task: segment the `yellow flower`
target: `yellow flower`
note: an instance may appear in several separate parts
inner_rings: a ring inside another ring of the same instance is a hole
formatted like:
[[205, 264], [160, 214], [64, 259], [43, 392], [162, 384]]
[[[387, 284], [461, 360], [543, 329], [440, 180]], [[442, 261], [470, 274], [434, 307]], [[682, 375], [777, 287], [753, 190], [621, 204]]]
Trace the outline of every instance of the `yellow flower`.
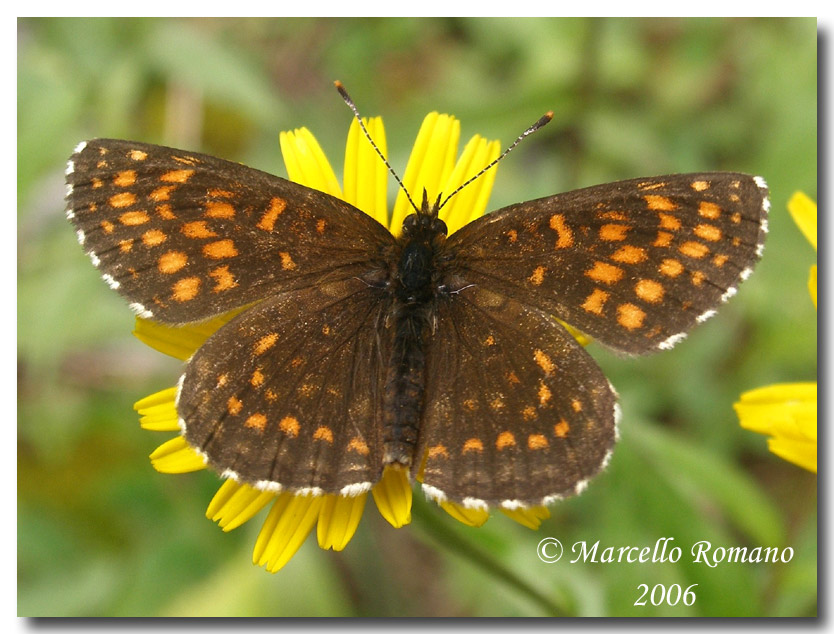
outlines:
[[[784, 459], [816, 473], [817, 469], [817, 384], [808, 382], [771, 385], [745, 392], [734, 406], [742, 427], [758, 433], [769, 435], [768, 446], [771, 452]], [[789, 211], [802, 232], [816, 250], [817, 246], [817, 205], [803, 193], [798, 192], [793, 195], [788, 204]], [[815, 308], [817, 304], [817, 268], [815, 264], [811, 268], [808, 285]]]
[[[254, 563], [274, 572], [284, 567], [315, 527], [320, 548], [342, 550], [352, 538], [364, 510], [367, 492], [352, 497], [333, 495], [314, 496], [261, 490], [227, 479], [209, 504], [206, 515], [227, 532], [245, 523], [267, 505], [272, 504], [256, 543], [253, 555]], [[406, 215], [413, 211], [401, 190], [390, 215], [387, 206], [388, 170], [362, 134], [356, 119], [349, 130], [345, 156], [343, 189], [314, 136], [305, 128], [280, 134], [280, 144], [290, 180], [344, 199], [398, 233]], [[467, 144], [457, 161], [460, 123], [450, 115], [431, 113], [426, 117], [419, 132], [403, 178], [405, 188], [421, 197], [424, 187], [432, 201], [441, 193], [450, 193], [499, 155], [499, 144], [476, 135]], [[135, 335], [151, 347], [182, 360], [188, 359], [216, 330], [235, 316], [241, 309], [201, 324], [185, 327], [170, 327], [137, 318]], [[388, 467], [371, 492], [380, 514], [397, 529], [411, 521], [411, 488], [406, 471]], [[493, 168], [446, 203], [440, 214], [451, 233], [484, 213], [496, 172]], [[169, 388], [136, 402], [142, 428], [159, 431], [180, 431], [175, 405], [176, 388]], [[189, 446], [182, 436], [177, 436], [158, 447], [150, 456], [153, 467], [163, 473], [184, 473], [206, 468], [203, 458]], [[481, 526], [488, 518], [488, 512], [445, 502], [441, 506], [454, 518], [471, 526]], [[517, 522], [534, 529], [550, 515], [544, 507], [502, 511]], [[385, 132], [380, 118], [365, 120], [366, 127], [382, 153], [386, 153]]]

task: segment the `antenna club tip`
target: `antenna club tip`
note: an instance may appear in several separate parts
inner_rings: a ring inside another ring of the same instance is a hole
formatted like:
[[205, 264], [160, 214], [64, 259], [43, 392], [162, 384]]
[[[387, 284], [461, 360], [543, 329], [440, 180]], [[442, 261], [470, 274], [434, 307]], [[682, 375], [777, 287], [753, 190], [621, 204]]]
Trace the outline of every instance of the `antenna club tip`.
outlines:
[[334, 85], [338, 90], [342, 90], [344, 87], [341, 81], [338, 80], [334, 80]]
[[552, 111], [548, 111], [543, 117], [549, 121], [552, 120], [554, 116], [554, 112], [551, 110]]

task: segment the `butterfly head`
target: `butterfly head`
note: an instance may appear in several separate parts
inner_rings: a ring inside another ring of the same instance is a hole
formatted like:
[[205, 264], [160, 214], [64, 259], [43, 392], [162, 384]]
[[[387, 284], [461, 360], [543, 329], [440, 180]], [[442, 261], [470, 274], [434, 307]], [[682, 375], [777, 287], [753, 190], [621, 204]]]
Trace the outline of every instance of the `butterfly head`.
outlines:
[[438, 213], [442, 194], [438, 196], [434, 203], [429, 202], [427, 191], [424, 189], [421, 207], [414, 213], [407, 216], [403, 221], [402, 232], [403, 236], [407, 238], [411, 238], [415, 237], [419, 234], [429, 234], [446, 236], [448, 232], [445, 222], [438, 217]]

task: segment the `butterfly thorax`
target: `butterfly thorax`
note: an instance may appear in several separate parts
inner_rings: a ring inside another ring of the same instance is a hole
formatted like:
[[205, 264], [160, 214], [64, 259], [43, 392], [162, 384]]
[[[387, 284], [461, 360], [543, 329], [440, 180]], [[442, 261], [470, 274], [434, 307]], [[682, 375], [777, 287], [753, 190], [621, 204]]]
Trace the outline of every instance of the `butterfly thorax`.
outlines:
[[400, 251], [392, 281], [392, 288], [394, 300], [392, 307], [393, 347], [387, 368], [384, 402], [384, 460], [386, 464], [396, 463], [408, 466], [412, 464], [414, 449], [417, 444], [425, 390], [425, 349], [429, 338], [440, 273], [437, 262], [445, 240], [447, 228], [444, 222], [435, 216], [422, 213], [408, 216], [404, 222], [402, 235], [399, 240]]

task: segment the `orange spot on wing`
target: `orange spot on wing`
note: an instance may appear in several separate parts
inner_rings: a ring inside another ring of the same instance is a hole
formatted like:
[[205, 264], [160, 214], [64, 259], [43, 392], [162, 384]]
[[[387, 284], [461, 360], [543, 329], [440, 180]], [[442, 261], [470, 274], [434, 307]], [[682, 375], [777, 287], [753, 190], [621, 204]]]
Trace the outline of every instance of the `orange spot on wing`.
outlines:
[[119, 240], [119, 248], [121, 253], [126, 253], [131, 252], [134, 240], [132, 239]]
[[233, 274], [229, 270], [228, 266], [224, 265], [214, 269], [208, 273], [215, 280], [216, 284], [212, 291], [217, 292], [225, 291], [238, 286], [238, 284]]
[[155, 208], [156, 211], [161, 218], [168, 220], [174, 219], [177, 217], [173, 212], [171, 205], [167, 203], [159, 204]]
[[618, 317], [617, 318], [619, 324], [628, 330], [634, 330], [641, 327], [646, 316], [645, 312], [635, 305], [630, 303], [619, 304], [617, 308]]
[[108, 234], [112, 233], [114, 231], [115, 227], [112, 222], [106, 221], [101, 221], [100, 225], [103, 231]]
[[183, 252], [179, 251], [169, 251], [159, 257], [157, 265], [160, 272], [164, 274], [172, 274], [177, 272], [187, 265], [188, 259], [187, 255]]
[[172, 185], [160, 187], [154, 190], [149, 194], [149, 198], [155, 202], [159, 202], [169, 200], [170, 194], [177, 187]]
[[468, 452], [473, 451], [480, 453], [483, 451], [483, 444], [481, 440], [473, 437], [466, 440], [464, 443], [462, 451], [464, 454]]
[[224, 239], [204, 245], [202, 250], [204, 255], [208, 258], [213, 259], [219, 259], [235, 257], [238, 253], [233, 241], [229, 239]]
[[181, 232], [187, 237], [195, 239], [200, 239], [214, 237], [218, 236], [215, 232], [208, 228], [206, 221], [201, 220], [186, 223], [182, 225]]
[[270, 333], [260, 338], [256, 343], [253, 350], [255, 355], [260, 355], [262, 354], [274, 346], [279, 337], [277, 333]]
[[701, 243], [693, 241], [689, 241], [684, 243], [679, 247], [679, 251], [686, 256], [698, 259], [702, 258], [709, 253], [709, 248], [705, 245]]
[[638, 297], [649, 303], [657, 303], [662, 301], [664, 293], [664, 287], [659, 283], [653, 280], [647, 279], [640, 279], [635, 286], [635, 292]]
[[122, 187], [126, 187], [130, 186], [134, 184], [136, 180], [136, 172], [133, 170], [126, 170], [117, 173], [113, 181], [116, 186]]
[[544, 275], [546, 270], [544, 266], [537, 266], [531, 275], [528, 279], [533, 285], [537, 286], [541, 285], [544, 279]]
[[210, 218], [219, 218], [230, 219], [235, 217], [235, 209], [231, 204], [224, 202], [208, 202], [205, 206], [205, 215]]
[[354, 451], [362, 455], [369, 455], [369, 450], [368, 446], [365, 441], [357, 437], [353, 437], [350, 441], [347, 448], [350, 451]]
[[317, 220], [316, 226], [316, 230], [320, 235], [324, 234], [325, 229], [327, 224], [325, 219], [321, 218]]
[[190, 301], [191, 300], [198, 295], [201, 281], [199, 277], [189, 277], [178, 280], [172, 287], [172, 297], [175, 301], [182, 302]]
[[265, 212], [256, 226], [261, 229], [267, 231], [272, 231], [276, 221], [279, 216], [285, 209], [287, 205], [286, 201], [276, 197], [271, 199], [269, 208]]
[[282, 269], [287, 270], [292, 270], [296, 269], [296, 265], [292, 258], [288, 252], [279, 252], [279, 256], [281, 260]]
[[180, 183], [178, 184], [186, 183], [193, 174], [195, 170], [189, 170], [185, 169], [183, 170], [172, 170], [161, 175], [159, 180], [170, 183]]
[[260, 369], [255, 369], [252, 374], [250, 380], [250, 384], [254, 387], [258, 387], [262, 385], [265, 381], [265, 377], [263, 373], [262, 373]]
[[134, 204], [137, 199], [136, 195], [130, 192], [123, 192], [109, 197], [109, 203], [111, 207], [120, 208], [128, 207]]
[[449, 458], [448, 452], [445, 446], [440, 444], [428, 448], [427, 453], [427, 457], [430, 459], [441, 457], [444, 458]]
[[601, 261], [596, 261], [593, 268], [586, 271], [585, 275], [593, 280], [607, 284], [613, 284], [621, 280], [624, 274], [623, 269]]
[[299, 421], [293, 416], [285, 416], [279, 423], [279, 428], [287, 435], [294, 438], [298, 436], [300, 428]]
[[145, 246], [150, 247], [157, 246], [163, 243], [167, 240], [167, 235], [159, 229], [152, 229], [145, 232], [142, 236], [142, 241]]
[[644, 197], [650, 210], [663, 211], [672, 211], [677, 209], [679, 207], [673, 201], [666, 197], [658, 195], [646, 195]]
[[554, 248], [559, 249], [568, 248], [574, 245], [574, 238], [573, 233], [567, 225], [563, 214], [556, 214], [550, 217], [550, 228], [557, 232], [557, 241]]
[[558, 423], [554, 425], [554, 433], [557, 437], [562, 438], [566, 437], [568, 435], [570, 428], [569, 423], [562, 418]]
[[148, 156], [146, 152], [139, 150], [131, 150], [128, 155], [132, 160], [141, 161], [145, 160]]
[[228, 399], [227, 404], [227, 410], [230, 415], [237, 415], [242, 409], [243, 405], [241, 401], [236, 397], [233, 396]]
[[648, 256], [645, 249], [641, 247], [637, 247], [630, 245], [624, 245], [611, 256], [611, 259], [618, 262], [628, 264], [637, 264], [646, 260]]
[[541, 383], [538, 391], [538, 395], [540, 406], [545, 406], [549, 402], [552, 397], [552, 393], [548, 386], [543, 383]]
[[597, 288], [587, 297], [581, 307], [588, 312], [590, 312], [602, 317], [604, 304], [610, 295], [609, 293]]
[[131, 212], [126, 212], [120, 215], [119, 220], [123, 225], [132, 226], [140, 225], [148, 222], [150, 219], [149, 215], [144, 211], [133, 211]]
[[574, 411], [574, 412], [579, 413], [583, 408], [581, 401], [577, 399], [573, 399], [571, 402], [571, 406]]
[[255, 413], [248, 417], [244, 424], [247, 427], [256, 429], [262, 432], [265, 428], [267, 423], [267, 418], [264, 414], [260, 413]]
[[313, 435], [313, 440], [321, 440], [326, 442], [329, 444], [333, 444], [334, 440], [332, 431], [329, 427], [325, 426], [319, 426], [315, 431]]
[[541, 350], [537, 348], [534, 352], [534, 359], [537, 364], [545, 373], [547, 375], [551, 374], [555, 368], [554, 364], [548, 355]]
[[508, 447], [515, 446], [516, 442], [513, 434], [509, 431], [505, 431], [500, 433], [497, 438], [495, 445], [498, 450], [502, 450]]
[[714, 242], [720, 240], [723, 234], [719, 228], [713, 225], [705, 224], [700, 224], [694, 228], [694, 235], [705, 240]]
[[214, 198], [234, 198], [234, 193], [230, 191], [217, 188], [208, 190], [208, 196]]
[[652, 246], [657, 247], [668, 247], [671, 243], [673, 238], [673, 234], [663, 231], [658, 231], [657, 236]]
[[695, 181], [691, 183], [691, 188], [697, 191], [704, 191], [710, 188], [710, 183], [707, 181]]
[[628, 225], [610, 223], [601, 226], [599, 232], [600, 239], [607, 241], [621, 241], [626, 239], [627, 232], [632, 228]]
[[679, 230], [681, 227], [681, 221], [677, 217], [670, 214], [663, 213], [659, 213], [658, 215], [660, 222], [660, 227], [664, 229], [675, 230]]
[[549, 443], [545, 436], [541, 434], [530, 434], [528, 437], [528, 441], [527, 445], [530, 450], [535, 450], [544, 449], [548, 447]]
[[701, 216], [708, 219], [717, 219], [721, 215], [722, 209], [718, 204], [706, 201], [700, 201], [698, 211]]
[[713, 264], [717, 267], [721, 267], [728, 261], [729, 257], [723, 254], [716, 254], [713, 259]]
[[537, 409], [533, 406], [529, 405], [524, 407], [522, 411], [522, 416], [524, 420], [529, 421], [537, 418]]

